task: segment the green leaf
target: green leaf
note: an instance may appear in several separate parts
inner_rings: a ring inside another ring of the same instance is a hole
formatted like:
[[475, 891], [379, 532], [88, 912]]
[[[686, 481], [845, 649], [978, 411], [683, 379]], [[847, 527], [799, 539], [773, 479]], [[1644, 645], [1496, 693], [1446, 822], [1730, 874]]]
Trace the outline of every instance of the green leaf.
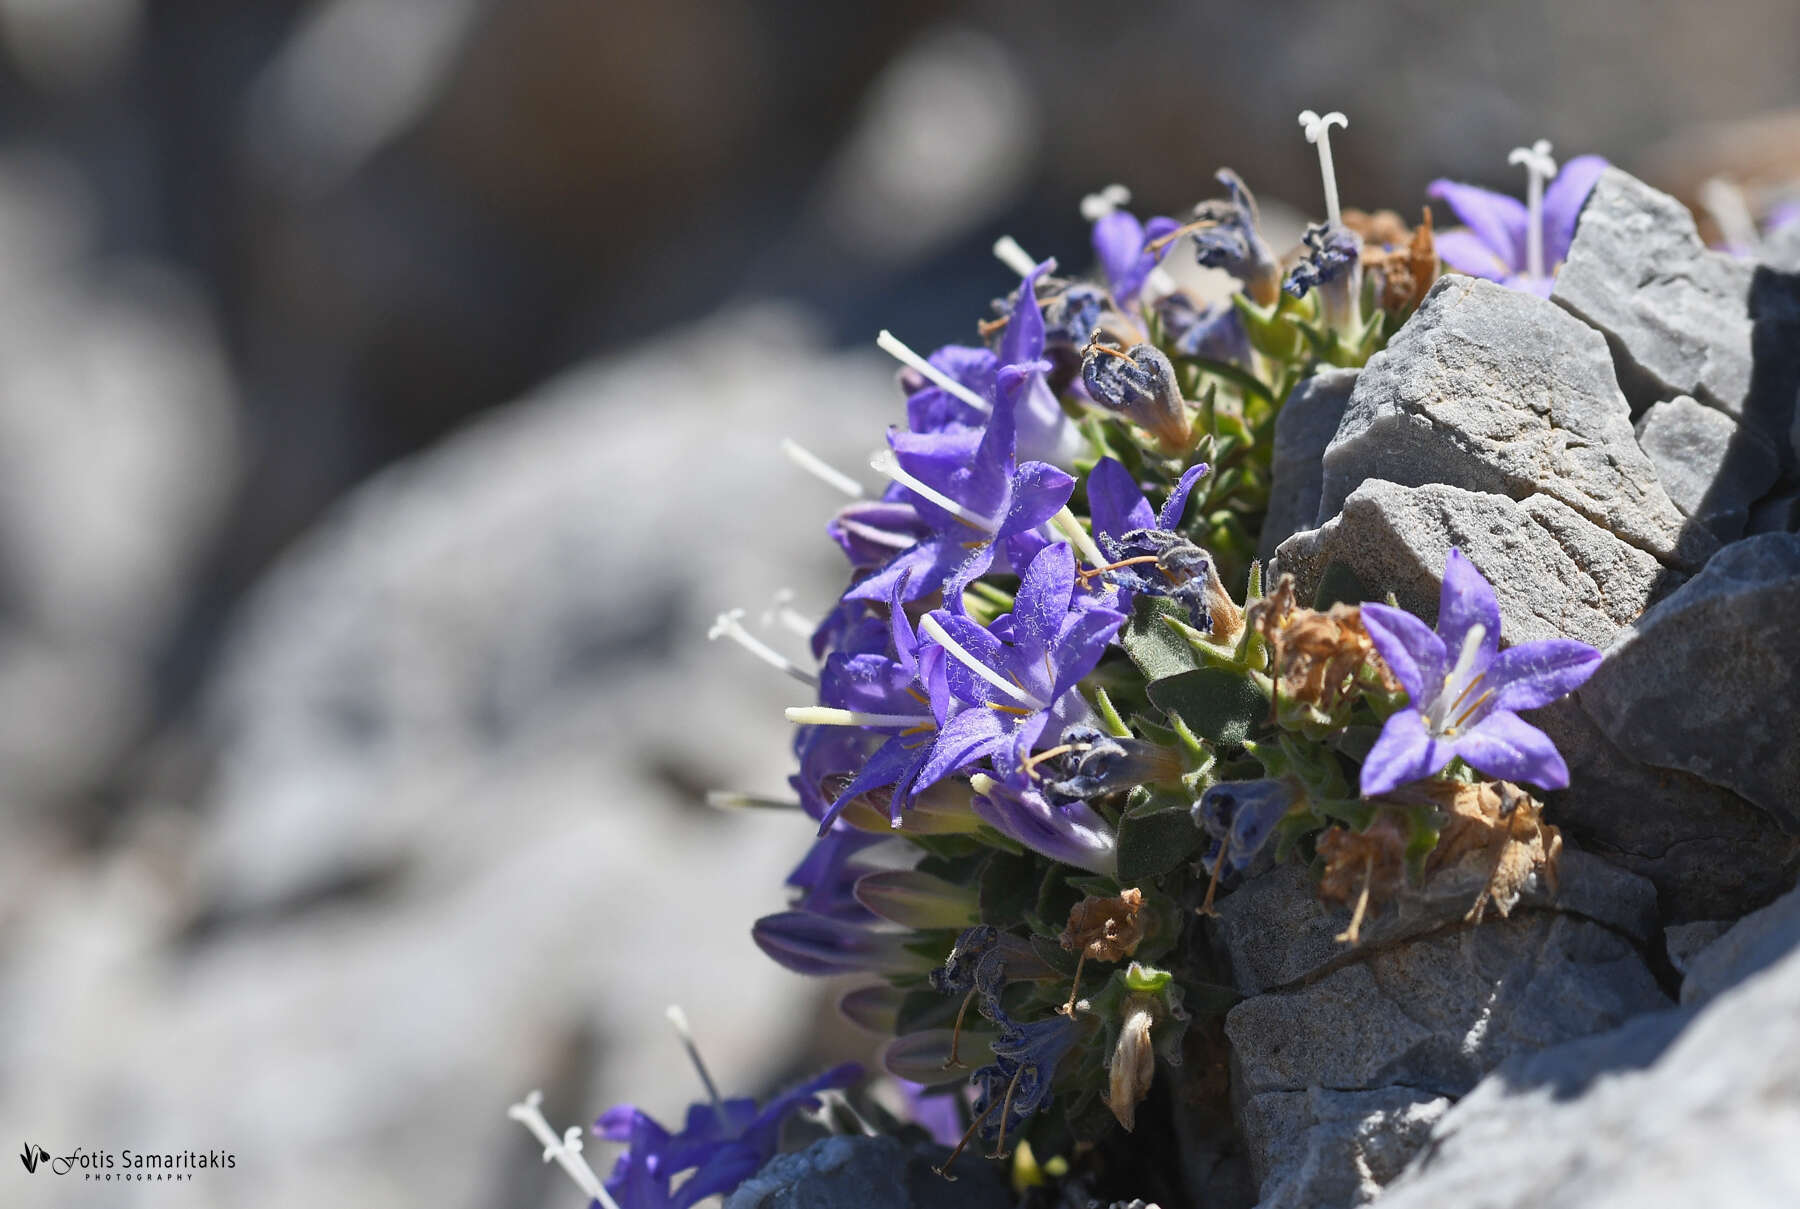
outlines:
[[1325, 570], [1315, 596], [1313, 608], [1323, 611], [1338, 603], [1359, 604], [1371, 598], [1371, 594], [1353, 569], [1341, 561], [1333, 561]]
[[1120, 643], [1147, 680], [1153, 681], [1191, 670], [1197, 666], [1197, 661], [1187, 641], [1164, 622], [1165, 617], [1180, 617], [1185, 615], [1184, 607], [1165, 597], [1140, 596], [1134, 604], [1133, 616], [1121, 632]]
[[1269, 701], [1252, 681], [1243, 676], [1219, 668], [1204, 668], [1153, 681], [1146, 690], [1151, 701], [1170, 716], [1178, 716], [1193, 733], [1218, 747], [1242, 745], [1253, 727], [1268, 715]]
[[1206, 372], [1216, 375], [1236, 386], [1247, 395], [1256, 396], [1272, 407], [1274, 402], [1268, 386], [1257, 377], [1232, 364], [1201, 357], [1183, 357], [1182, 360], [1196, 365]]
[[1124, 815], [1120, 820], [1118, 842], [1118, 880], [1121, 885], [1130, 886], [1151, 882], [1176, 868], [1199, 848], [1203, 837], [1201, 832], [1194, 824], [1187, 805]]
[[1040, 884], [1036, 861], [1030, 857], [995, 853], [987, 862], [981, 872], [978, 887], [979, 912], [982, 922], [1004, 929], [1014, 927], [1035, 904]]

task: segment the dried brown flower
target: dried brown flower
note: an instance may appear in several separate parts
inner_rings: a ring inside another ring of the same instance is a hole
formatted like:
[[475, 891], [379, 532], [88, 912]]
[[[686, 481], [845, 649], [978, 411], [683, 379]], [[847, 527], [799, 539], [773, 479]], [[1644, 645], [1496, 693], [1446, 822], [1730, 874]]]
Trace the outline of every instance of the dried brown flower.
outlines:
[[1083, 957], [1104, 961], [1119, 961], [1133, 954], [1144, 936], [1144, 921], [1139, 917], [1144, 897], [1139, 889], [1127, 888], [1118, 897], [1106, 898], [1091, 896], [1084, 898], [1071, 909], [1066, 929], [1059, 939], [1064, 951], [1081, 953]]
[[1392, 222], [1380, 224], [1381, 236], [1366, 235], [1361, 261], [1365, 271], [1375, 274], [1379, 280], [1379, 305], [1389, 313], [1404, 314], [1417, 307], [1438, 276], [1439, 262], [1436, 254], [1430, 210], [1425, 207], [1420, 226], [1409, 230], [1391, 211], [1380, 212], [1370, 221], [1392, 217]]
[[1156, 1061], [1150, 1033], [1155, 1020], [1155, 1002], [1146, 996], [1136, 996], [1126, 1004], [1125, 1019], [1109, 1065], [1109, 1089], [1105, 1102], [1123, 1128], [1129, 1132], [1134, 1129], [1136, 1105], [1147, 1095], [1154, 1077]]
[[1318, 839], [1317, 848], [1326, 865], [1318, 888], [1321, 899], [1355, 905], [1349, 927], [1336, 939], [1354, 945], [1360, 940], [1360, 928], [1370, 906], [1385, 902], [1399, 892], [1405, 881], [1406, 836], [1393, 816], [1384, 812], [1363, 832], [1353, 832], [1341, 827], [1328, 828]]
[[1349, 698], [1354, 690], [1354, 674], [1366, 663], [1376, 669], [1387, 689], [1398, 689], [1390, 670], [1380, 661], [1362, 623], [1360, 606], [1338, 603], [1326, 611], [1296, 608], [1293, 578], [1284, 574], [1272, 592], [1250, 605], [1245, 619], [1269, 645], [1270, 673], [1277, 683], [1277, 702], [1284, 699], [1310, 705], [1328, 713]]
[[1558, 828], [1542, 821], [1542, 805], [1517, 786], [1507, 782], [1469, 784], [1438, 782], [1427, 787], [1450, 816], [1427, 863], [1427, 875], [1471, 859], [1486, 863], [1487, 880], [1466, 918], [1479, 923], [1490, 902], [1503, 918], [1511, 914], [1532, 874], [1542, 868], [1553, 885], [1563, 842]]

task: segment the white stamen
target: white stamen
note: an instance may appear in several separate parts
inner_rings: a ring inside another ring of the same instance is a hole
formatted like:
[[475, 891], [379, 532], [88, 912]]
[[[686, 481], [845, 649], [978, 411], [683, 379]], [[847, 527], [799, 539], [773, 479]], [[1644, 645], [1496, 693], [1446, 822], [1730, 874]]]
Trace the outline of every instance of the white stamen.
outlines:
[[1509, 153], [1508, 164], [1525, 166], [1528, 172], [1527, 271], [1533, 278], [1542, 278], [1545, 274], [1543, 239], [1543, 193], [1545, 181], [1556, 176], [1556, 163], [1550, 154], [1553, 144], [1540, 138], [1530, 147], [1516, 147]]
[[839, 470], [790, 438], [783, 438], [781, 445], [784, 453], [799, 467], [852, 498], [864, 498], [865, 492], [861, 484], [847, 474]]
[[1031, 275], [1037, 264], [1015, 239], [1009, 235], [1002, 235], [994, 244], [992, 248], [993, 254], [1007, 267], [1023, 277]]
[[1060, 511], [1051, 518], [1051, 523], [1069, 539], [1075, 549], [1095, 568], [1106, 566], [1109, 561], [1098, 546], [1095, 540], [1082, 525], [1066, 504]]
[[1021, 705], [1036, 710], [1047, 710], [1049, 705], [984, 664], [952, 637], [932, 615], [926, 614], [920, 620], [920, 628], [929, 635], [953, 657], [974, 673]]
[[542, 1092], [533, 1090], [522, 1103], [511, 1105], [507, 1111], [508, 1117], [524, 1125], [544, 1147], [543, 1161], [556, 1161], [585, 1195], [597, 1201], [606, 1209], [619, 1209], [617, 1202], [613, 1199], [581, 1154], [583, 1147], [580, 1128], [572, 1127], [559, 1139], [541, 1113]]
[[820, 619], [803, 614], [790, 605], [796, 594], [792, 589], [784, 588], [777, 591], [772, 599], [770, 608], [763, 613], [762, 622], [767, 627], [778, 623], [784, 628], [799, 637], [810, 639], [821, 623]]
[[1114, 183], [1106, 186], [1096, 193], [1085, 195], [1080, 204], [1080, 213], [1085, 221], [1094, 222], [1129, 204], [1132, 197], [1130, 190], [1122, 184]]
[[908, 727], [931, 723], [930, 717], [925, 715], [867, 713], [859, 711], [821, 706], [788, 707], [784, 712], [787, 721], [800, 725], [827, 725], [881, 727]]
[[1761, 241], [1743, 191], [1734, 183], [1718, 177], [1711, 177], [1701, 184], [1699, 194], [1701, 203], [1714, 221], [1725, 241], [1742, 251], [1744, 255], [1755, 256], [1760, 248]]
[[1174, 277], [1159, 264], [1150, 271], [1140, 292], [1141, 297], [1157, 299], [1176, 293], [1181, 287]]
[[924, 376], [936, 385], [985, 415], [992, 413], [992, 404], [936, 367], [896, 338], [884, 328], [877, 336], [876, 343], [881, 349]]
[[1329, 131], [1332, 127], [1347, 128], [1347, 118], [1342, 112], [1332, 111], [1321, 116], [1308, 108], [1298, 116], [1308, 142], [1317, 146], [1324, 190], [1328, 225], [1334, 228], [1341, 225], [1338, 191], [1330, 145]]
[[803, 683], [816, 687], [819, 682], [817, 675], [790, 660], [747, 631], [741, 623], [746, 610], [736, 609], [719, 614], [708, 632], [709, 641], [727, 637], [744, 649], [772, 667]]
[[846, 531], [876, 544], [888, 546], [895, 549], [906, 549], [916, 544], [916, 537], [896, 533], [844, 517], [839, 517], [837, 524]]
[[679, 1005], [670, 1005], [666, 1010], [665, 1014], [687, 1052], [689, 1058], [706, 1090], [715, 1112], [723, 1125], [725, 1118], [721, 1098], [716, 1085], [701, 1057], [686, 1014]]
[[705, 796], [706, 805], [715, 809], [730, 811], [745, 809], [799, 809], [799, 804], [796, 800], [772, 798], [741, 791], [719, 790], [708, 790]]
[[1470, 626], [1466, 634], [1455, 664], [1446, 676], [1439, 694], [1428, 711], [1428, 717], [1433, 731], [1439, 734], [1450, 720], [1446, 715], [1460, 700], [1468, 686], [1467, 682], [1469, 674], [1480, 653], [1480, 648], [1487, 632], [1484, 625], [1477, 623]]
[[871, 456], [870, 464], [873, 468], [959, 519], [992, 535], [999, 528], [999, 521], [974, 511], [918, 479], [902, 468], [892, 450], [882, 449]]
[[828, 1089], [817, 1093], [821, 1106], [817, 1111], [806, 1115], [835, 1136], [840, 1133], [834, 1108], [839, 1108], [850, 1117], [864, 1136], [873, 1137], [879, 1134], [854, 1107], [840, 1089]]

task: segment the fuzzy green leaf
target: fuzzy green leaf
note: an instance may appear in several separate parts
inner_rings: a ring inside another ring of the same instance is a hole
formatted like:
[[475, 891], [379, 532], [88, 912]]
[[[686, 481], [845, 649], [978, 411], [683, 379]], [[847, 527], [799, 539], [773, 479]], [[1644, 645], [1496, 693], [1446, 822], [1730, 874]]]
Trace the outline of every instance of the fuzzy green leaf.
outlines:
[[1151, 701], [1171, 717], [1178, 716], [1194, 734], [1218, 747], [1240, 745], [1248, 736], [1252, 728], [1268, 714], [1269, 702], [1255, 684], [1243, 676], [1219, 668], [1203, 668], [1151, 682], [1146, 691]]
[[1181, 617], [1186, 614], [1182, 606], [1165, 597], [1140, 596], [1135, 603], [1132, 617], [1121, 632], [1119, 641], [1146, 679], [1154, 681], [1190, 670], [1197, 666], [1197, 661], [1187, 641], [1164, 622], [1165, 617]]
[[1153, 881], [1172, 871], [1199, 849], [1203, 836], [1193, 822], [1190, 810], [1185, 804], [1122, 816], [1118, 831], [1118, 880], [1123, 885], [1136, 885]]

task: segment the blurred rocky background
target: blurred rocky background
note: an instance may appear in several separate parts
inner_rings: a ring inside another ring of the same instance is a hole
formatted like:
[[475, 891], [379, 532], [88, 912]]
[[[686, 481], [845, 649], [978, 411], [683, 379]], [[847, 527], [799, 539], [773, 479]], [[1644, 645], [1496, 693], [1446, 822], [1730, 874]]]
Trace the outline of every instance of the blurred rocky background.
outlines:
[[[832, 497], [779, 457], [785, 434], [852, 468], [897, 401], [868, 338], [885, 325], [919, 347], [962, 337], [1007, 278], [985, 249], [1004, 230], [1035, 252], [1084, 260], [1078, 198], [1116, 178], [1161, 212], [1206, 196], [1213, 167], [1231, 163], [1268, 197], [1314, 207], [1317, 169], [1293, 119], [1308, 106], [1352, 115], [1336, 154], [1347, 202], [1412, 211], [1440, 173], [1514, 189], [1507, 149], [1542, 135], [1564, 154], [1599, 150], [1689, 201], [1713, 175], [1759, 190], [1800, 172], [1800, 8], [1785, 0], [1492, 3], [1028, 4], [1020, 0], [844, 5], [708, 0], [244, 0], [231, 4], [0, 0], [0, 828], [0, 1123], [47, 1148], [230, 1149], [238, 1167], [182, 1190], [187, 1205], [566, 1206], [574, 1195], [502, 1113], [535, 1085], [558, 1125], [583, 1121], [621, 1097], [669, 1115], [697, 1092], [661, 1012], [680, 1001], [728, 1088], [766, 1091], [832, 1034], [820, 991], [763, 961], [746, 934], [807, 838], [790, 818], [717, 815], [700, 804], [707, 786], [781, 789], [790, 686], [737, 651], [703, 643], [711, 614], [792, 589], [801, 608], [828, 599], [841, 572], [817, 530]], [[91, 1189], [9, 1173], [5, 1204], [95, 1203]], [[109, 1188], [107, 1204], [147, 1203], [160, 1189]]]

